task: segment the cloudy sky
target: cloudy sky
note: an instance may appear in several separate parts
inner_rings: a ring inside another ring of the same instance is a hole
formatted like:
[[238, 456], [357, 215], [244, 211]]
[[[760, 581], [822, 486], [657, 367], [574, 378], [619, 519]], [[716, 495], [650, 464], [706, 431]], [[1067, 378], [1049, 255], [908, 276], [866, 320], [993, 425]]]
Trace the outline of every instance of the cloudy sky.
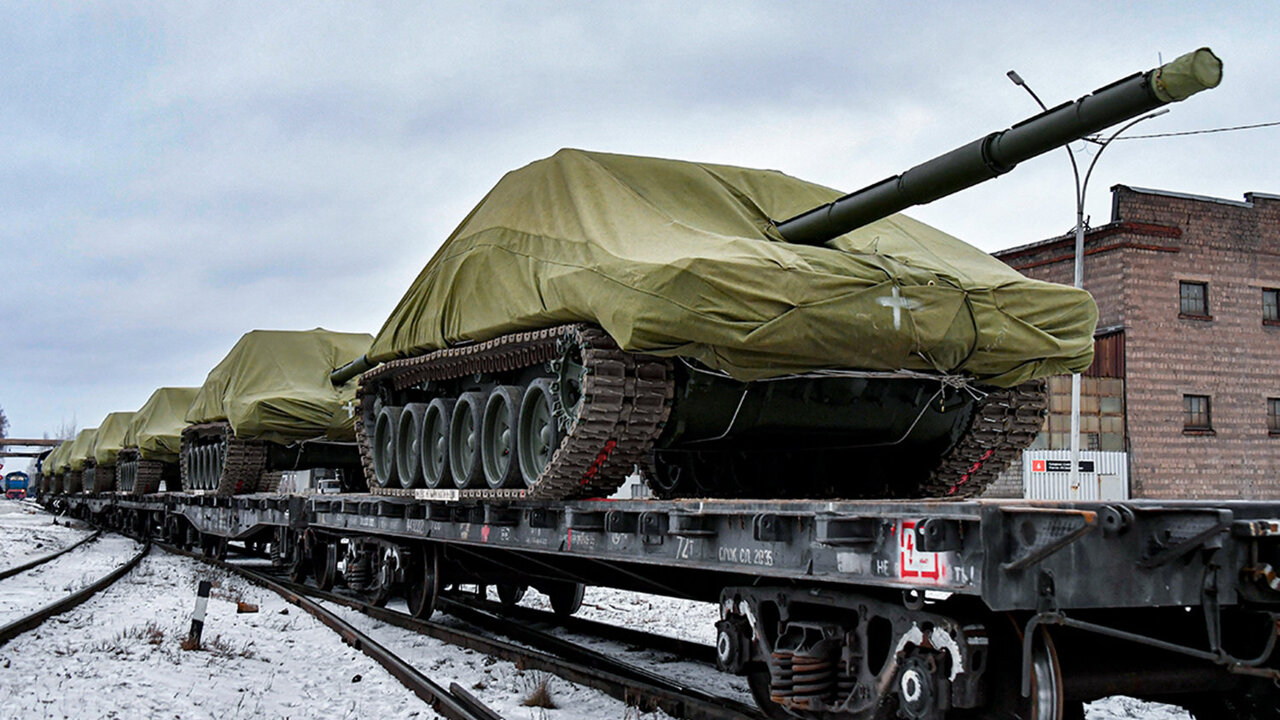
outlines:
[[[1004, 76], [1015, 68], [1049, 104], [1057, 104], [1206, 44], [1224, 58], [1225, 82], [1132, 131], [1161, 133], [1280, 121], [1276, 66], [1280, 16], [1273, 3], [1176, 2], [1149, 4], [1032, 2], [924, 3], [896, 2], [232, 3], [6, 3], [0, 14], [0, 397], [14, 436], [39, 436], [69, 422], [94, 427], [108, 411], [135, 409], [160, 385], [197, 385], [242, 334], [252, 328], [377, 330], [409, 283], [449, 231], [504, 173], [565, 146], [771, 168], [845, 190], [856, 189], [1034, 113], [1032, 100]], [[1249, 191], [1280, 193], [1280, 127], [1249, 131], [1125, 142], [1108, 151], [1092, 181], [1087, 211], [1098, 225], [1109, 218], [1109, 186], [1119, 183], [1236, 199]], [[1030, 161], [1007, 177], [910, 213], [989, 251], [1063, 234], [1075, 221], [1071, 175], [1065, 152]]]

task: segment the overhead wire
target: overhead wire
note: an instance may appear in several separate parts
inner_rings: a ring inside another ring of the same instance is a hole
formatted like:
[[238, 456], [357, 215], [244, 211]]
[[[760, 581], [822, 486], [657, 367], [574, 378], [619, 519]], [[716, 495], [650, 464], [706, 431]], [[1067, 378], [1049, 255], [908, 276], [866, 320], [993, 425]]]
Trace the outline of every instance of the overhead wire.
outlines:
[[[1158, 138], [1216, 133], [1271, 127], [1280, 125], [1280, 121], [1269, 122], [1246, 125], [1176, 132], [1122, 136], [1114, 139], [1121, 140], [1129, 140]], [[1097, 142], [1095, 138], [1091, 137], [1085, 139]]]

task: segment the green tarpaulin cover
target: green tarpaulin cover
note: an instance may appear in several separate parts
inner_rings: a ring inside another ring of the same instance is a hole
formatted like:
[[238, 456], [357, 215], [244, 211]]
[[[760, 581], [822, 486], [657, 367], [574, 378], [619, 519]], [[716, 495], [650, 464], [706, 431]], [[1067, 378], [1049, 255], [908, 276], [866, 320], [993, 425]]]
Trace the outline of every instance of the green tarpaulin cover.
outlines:
[[135, 413], [131, 412], [115, 412], [108, 415], [100, 424], [91, 455], [95, 458], [98, 466], [115, 465], [118, 452], [122, 447], [129, 425]]
[[1082, 370], [1090, 365], [1097, 309], [1087, 292], [1026, 278], [986, 253], [900, 213], [843, 236], [822, 248], [782, 242], [770, 218], [786, 218], [841, 196], [839, 192], [771, 171], [562, 149], [553, 156], [507, 174], [459, 226], [421, 272], [376, 337], [369, 356], [378, 362], [517, 331], [576, 321], [599, 323], [625, 350], [690, 357], [745, 381], [820, 368], [962, 372], [995, 385], [1012, 385], [1030, 378]]
[[127, 430], [123, 443], [124, 448], [137, 448], [141, 459], [154, 461], [175, 463], [179, 460], [181, 433], [186, 426], [185, 416], [198, 391], [195, 387], [164, 387], [156, 390], [135, 414]]
[[229, 421], [237, 437], [284, 443], [323, 436], [331, 440], [354, 441], [354, 425], [346, 407], [354, 398], [355, 380], [335, 389], [328, 378], [330, 372], [366, 353], [372, 340], [369, 334], [341, 333], [318, 329], [307, 331], [277, 331], [255, 330], [243, 336], [223, 361], [211, 371], [186, 414], [186, 421], [193, 424], [223, 420]]
[[84, 469], [86, 459], [93, 456], [93, 450], [97, 428], [81, 430], [76, 437], [63, 461], [63, 465], [69, 465], [72, 471], [80, 471]]
[[42, 469], [45, 474], [50, 475], [58, 474], [66, 463], [63, 458], [73, 442], [68, 440], [64, 440], [48, 455], [42, 464]]

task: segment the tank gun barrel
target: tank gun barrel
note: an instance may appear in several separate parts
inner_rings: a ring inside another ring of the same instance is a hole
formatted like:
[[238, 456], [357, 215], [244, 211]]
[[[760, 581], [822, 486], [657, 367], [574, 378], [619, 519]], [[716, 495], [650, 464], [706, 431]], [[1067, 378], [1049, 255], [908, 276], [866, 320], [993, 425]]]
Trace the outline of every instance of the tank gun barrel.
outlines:
[[1153, 70], [1133, 75], [1099, 89], [1081, 99], [1054, 107], [1000, 132], [992, 133], [894, 176], [776, 224], [777, 230], [787, 242], [815, 246], [912, 206], [925, 204], [1008, 172], [1019, 163], [1098, 132], [1169, 103], [1179, 101], [1220, 84], [1223, 63], [1207, 48], [1201, 48]]
[[332, 371], [329, 376], [330, 383], [336, 387], [341, 386], [353, 378], [373, 368], [378, 364], [369, 360], [367, 355], [363, 355], [350, 362]]

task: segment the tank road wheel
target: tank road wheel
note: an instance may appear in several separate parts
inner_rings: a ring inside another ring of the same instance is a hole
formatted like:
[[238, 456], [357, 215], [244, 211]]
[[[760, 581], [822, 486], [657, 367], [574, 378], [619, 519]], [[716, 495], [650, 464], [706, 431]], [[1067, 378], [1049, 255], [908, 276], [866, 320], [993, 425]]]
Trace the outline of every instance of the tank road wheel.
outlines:
[[486, 482], [491, 489], [511, 488], [520, 474], [518, 458], [518, 415], [522, 390], [517, 386], [497, 386], [490, 394], [485, 406], [481, 436], [481, 453]]
[[337, 565], [337, 542], [329, 542], [316, 538], [311, 545], [312, 573], [318, 587], [322, 590], [328, 591], [332, 589], [336, 583], [338, 574]]
[[437, 397], [428, 404], [421, 424], [420, 449], [422, 472], [426, 487], [433, 489], [452, 486], [453, 482], [449, 459], [449, 430], [456, 400]]
[[375, 478], [380, 487], [387, 488], [399, 482], [396, 464], [396, 433], [399, 420], [403, 411], [402, 407], [388, 406], [382, 408], [377, 417], [374, 435], [373, 447]]
[[406, 575], [406, 597], [409, 610], [413, 617], [424, 620], [429, 619], [433, 612], [440, 588], [440, 579], [438, 551], [435, 545], [422, 545], [412, 550], [410, 566]]
[[497, 583], [496, 590], [499, 601], [505, 610], [509, 610], [515, 607], [526, 594], [528, 590], [528, 586], [511, 583]]
[[481, 420], [484, 402], [482, 394], [478, 392], [464, 392], [458, 398], [449, 426], [449, 463], [455, 484], [460, 488], [475, 488], [484, 486], [484, 475], [480, 450], [480, 436]]
[[395, 451], [395, 460], [400, 487], [407, 489], [423, 485], [422, 438], [422, 427], [427, 408], [425, 403], [410, 403], [405, 406], [400, 416], [396, 432]]
[[532, 486], [549, 465], [554, 454], [562, 439], [554, 408], [555, 404], [551, 381], [545, 378], [534, 380], [526, 390], [520, 403], [518, 440], [517, 445], [520, 470], [525, 486]]
[[584, 595], [585, 586], [581, 583], [567, 582], [558, 582], [541, 589], [547, 595], [555, 615], [562, 617], [567, 617], [576, 613], [581, 607]]

